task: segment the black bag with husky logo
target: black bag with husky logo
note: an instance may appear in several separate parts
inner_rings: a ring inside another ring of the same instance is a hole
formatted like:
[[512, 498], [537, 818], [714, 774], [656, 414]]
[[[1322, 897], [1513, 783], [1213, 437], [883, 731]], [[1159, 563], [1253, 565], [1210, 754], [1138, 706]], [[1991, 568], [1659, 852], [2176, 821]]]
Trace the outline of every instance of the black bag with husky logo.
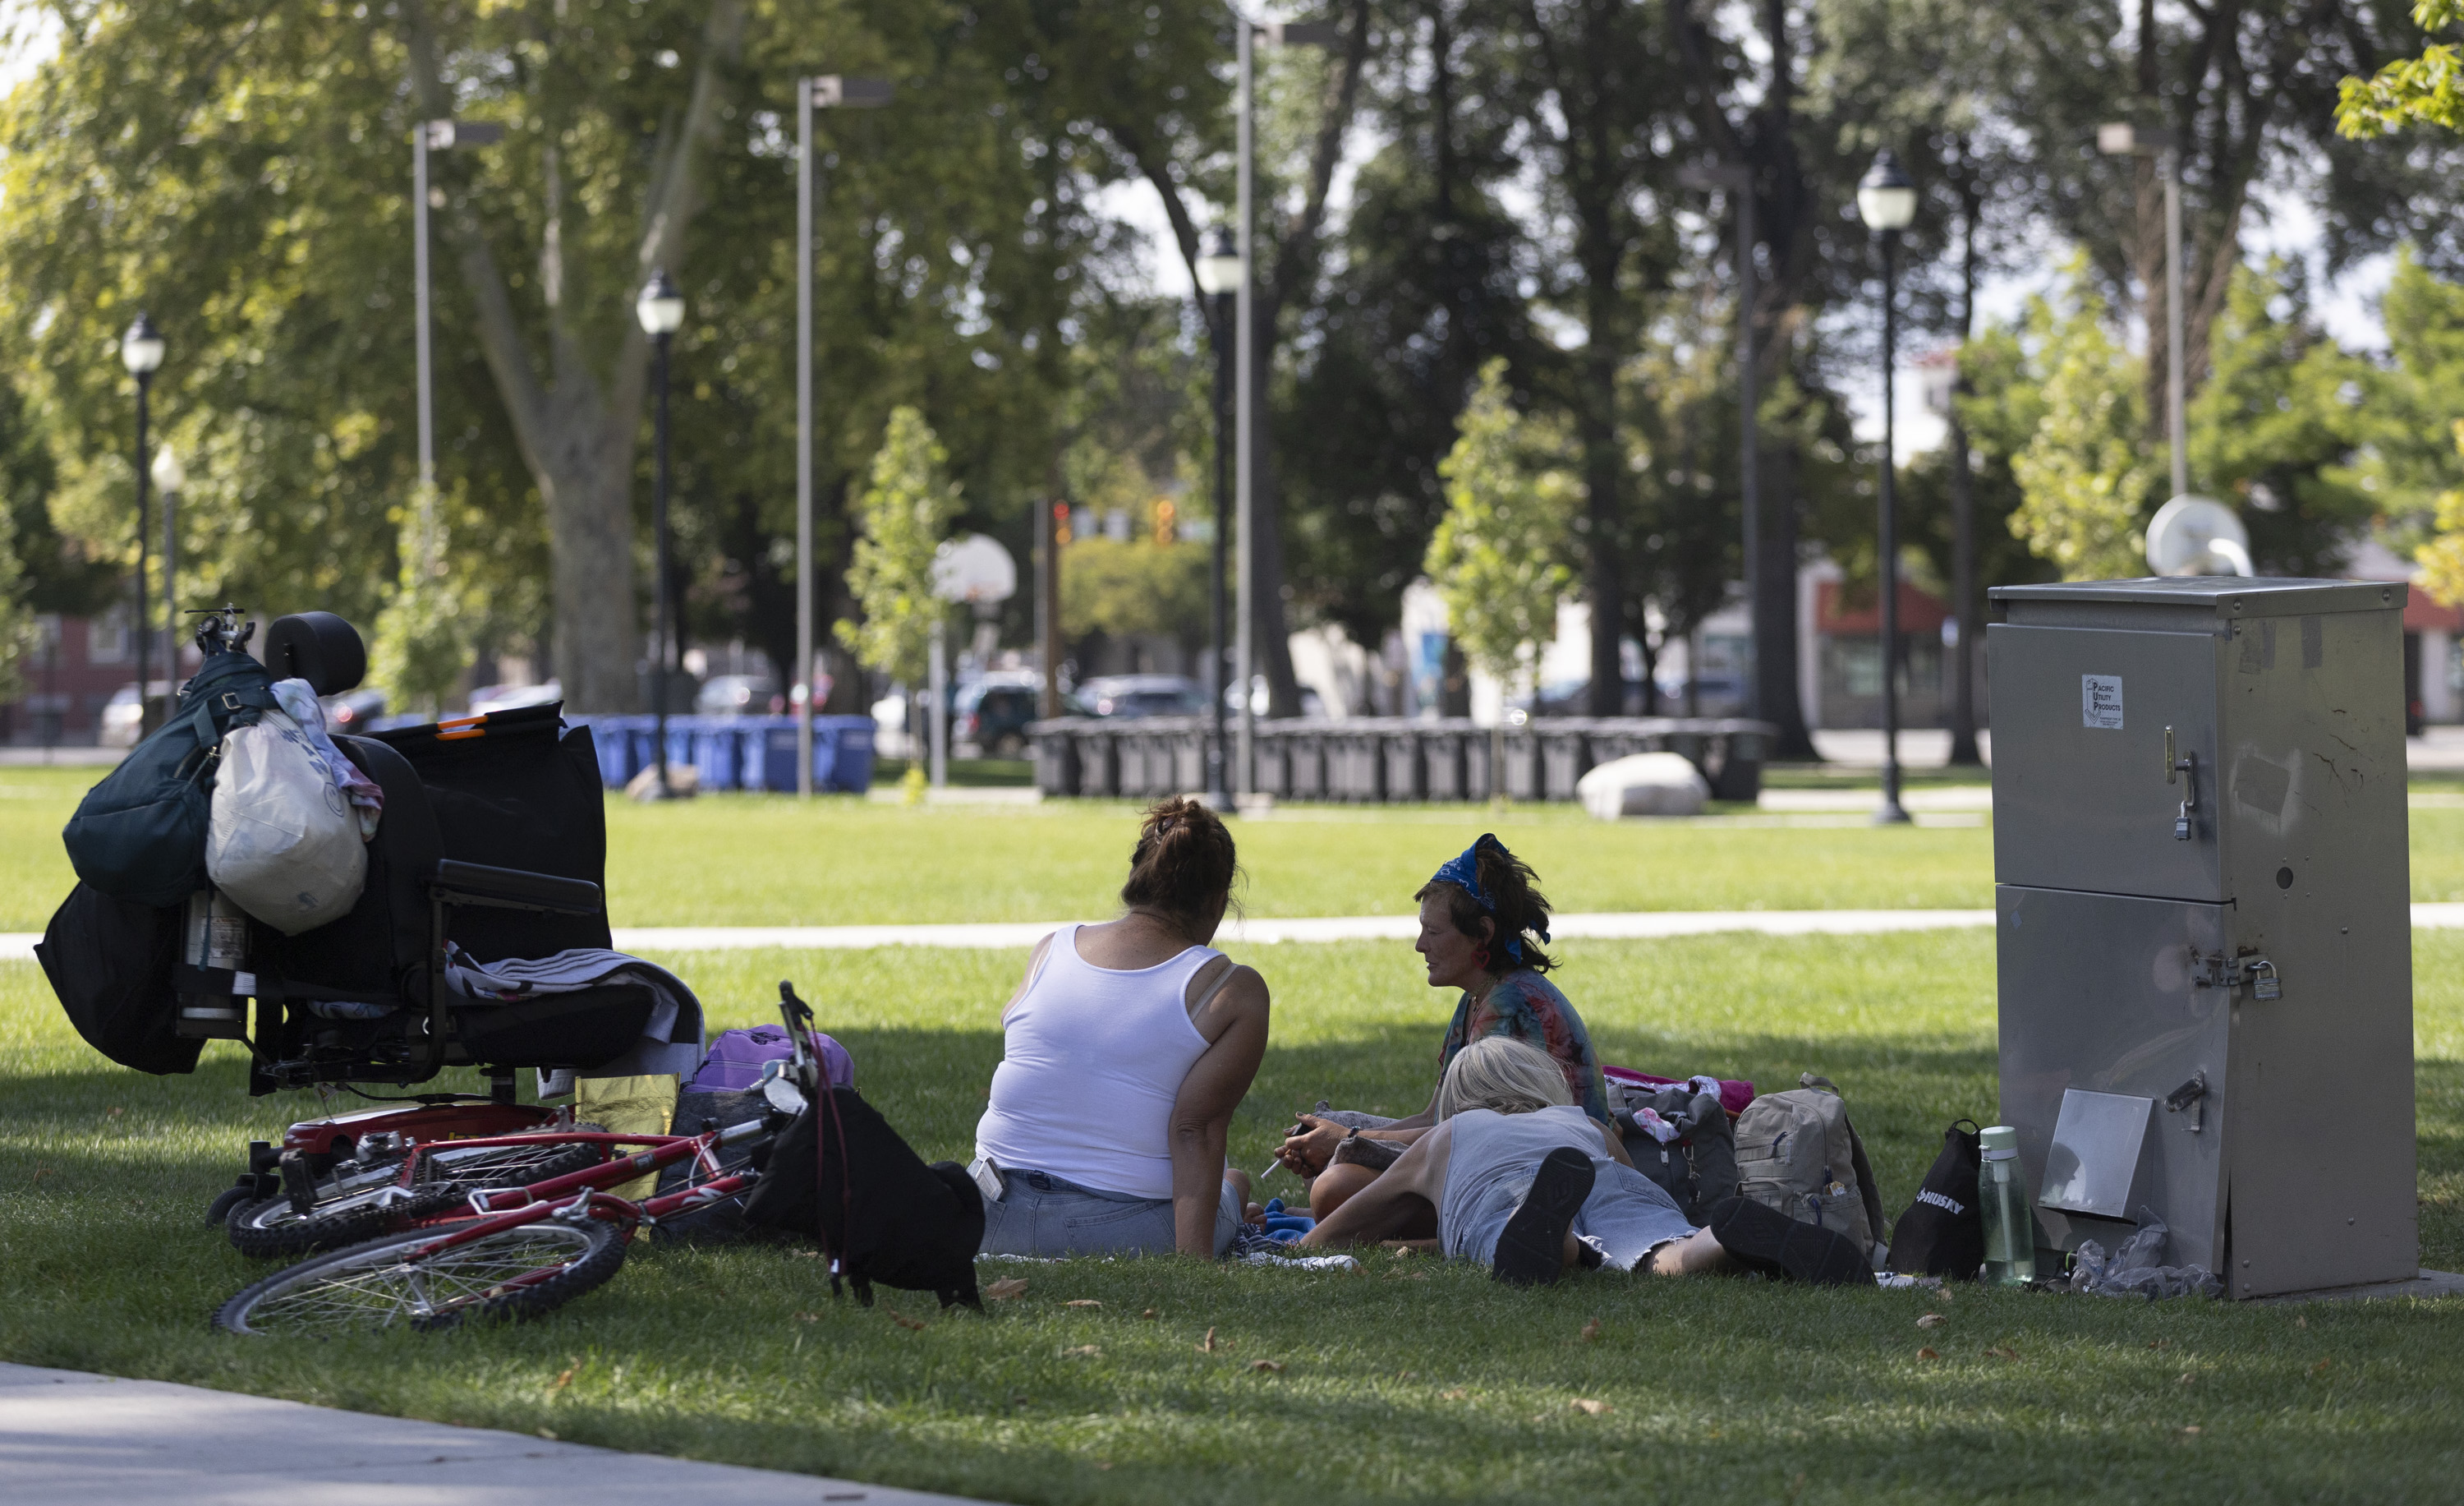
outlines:
[[1890, 1269], [1897, 1273], [1937, 1275], [1956, 1279], [1973, 1279], [1984, 1260], [1984, 1230], [1977, 1202], [1981, 1161], [1979, 1129], [1972, 1120], [1962, 1118], [1946, 1129], [1943, 1149], [1925, 1178], [1917, 1198], [1896, 1224], [1889, 1252]]

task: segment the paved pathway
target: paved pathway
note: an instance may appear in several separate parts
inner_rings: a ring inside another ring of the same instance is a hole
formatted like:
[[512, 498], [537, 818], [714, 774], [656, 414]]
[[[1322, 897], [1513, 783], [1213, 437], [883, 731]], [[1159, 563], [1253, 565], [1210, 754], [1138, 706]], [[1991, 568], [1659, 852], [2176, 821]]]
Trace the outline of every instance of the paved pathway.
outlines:
[[[616, 928], [616, 948], [634, 953], [780, 949], [855, 950], [902, 945], [963, 949], [1028, 947], [1064, 921], [1031, 922], [797, 926]], [[1991, 909], [1801, 911], [1642, 912], [1559, 915], [1551, 924], [1557, 938], [1635, 940], [1741, 932], [1778, 936], [1846, 935], [1991, 926], [1995, 917]], [[1250, 919], [1228, 923], [1219, 939], [1231, 943], [1321, 942], [1364, 940], [1410, 941], [1418, 932], [1415, 916]], [[2416, 903], [2410, 907], [2413, 926], [2428, 929], [2464, 929], [2464, 903]], [[39, 934], [0, 932], [0, 961], [29, 960]]]
[[959, 1498], [784, 1473], [628, 1453], [506, 1432], [369, 1415], [191, 1386], [0, 1363], [0, 1498], [32, 1506], [119, 1506], [152, 1499], [188, 1506], [260, 1506], [269, 1501], [308, 1500], [322, 1506], [537, 1506], [546, 1501], [587, 1500], [595, 1506], [676, 1506], [680, 1503], [723, 1503], [727, 1506], [814, 1506], [827, 1501], [880, 1506], [963, 1506]]

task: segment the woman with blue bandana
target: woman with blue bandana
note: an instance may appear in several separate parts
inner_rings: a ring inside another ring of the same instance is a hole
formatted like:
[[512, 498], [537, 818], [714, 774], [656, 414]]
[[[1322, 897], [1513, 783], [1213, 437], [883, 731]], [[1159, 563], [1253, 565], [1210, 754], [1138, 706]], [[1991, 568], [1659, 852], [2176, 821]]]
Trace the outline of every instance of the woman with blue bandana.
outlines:
[[[1539, 945], [1550, 940], [1550, 907], [1531, 869], [1491, 834], [1484, 834], [1463, 853], [1444, 864], [1418, 893], [1420, 924], [1415, 949], [1424, 960], [1428, 986], [1463, 990], [1438, 1054], [1439, 1079], [1467, 1045], [1491, 1036], [1514, 1037], [1547, 1052], [1564, 1074], [1571, 1102], [1597, 1122], [1610, 1122], [1603, 1079], [1588, 1031], [1571, 1001], [1544, 976], [1557, 965]], [[1277, 1155], [1284, 1164], [1310, 1181], [1310, 1209], [1322, 1220], [1437, 1122], [1435, 1093], [1428, 1109], [1398, 1120], [1348, 1111], [1306, 1115]]]

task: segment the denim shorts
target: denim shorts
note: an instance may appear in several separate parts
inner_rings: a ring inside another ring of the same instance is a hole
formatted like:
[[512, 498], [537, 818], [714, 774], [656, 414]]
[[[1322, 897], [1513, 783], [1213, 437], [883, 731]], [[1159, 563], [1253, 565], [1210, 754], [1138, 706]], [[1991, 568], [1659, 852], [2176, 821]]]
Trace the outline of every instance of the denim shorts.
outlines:
[[[1045, 1172], [1003, 1167], [1003, 1197], [984, 1200], [985, 1226], [979, 1252], [1050, 1257], [1085, 1254], [1170, 1254], [1177, 1249], [1172, 1200], [1137, 1198], [1091, 1190]], [[1241, 1225], [1243, 1209], [1229, 1183], [1221, 1186], [1214, 1237], [1214, 1253], [1219, 1257], [1229, 1248]]]

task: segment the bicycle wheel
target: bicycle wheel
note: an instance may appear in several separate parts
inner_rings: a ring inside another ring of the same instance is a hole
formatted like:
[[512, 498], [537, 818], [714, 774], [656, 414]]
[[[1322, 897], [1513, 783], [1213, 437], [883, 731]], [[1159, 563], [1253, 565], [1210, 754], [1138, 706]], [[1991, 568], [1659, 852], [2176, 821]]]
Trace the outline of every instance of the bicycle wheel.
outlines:
[[544, 1140], [539, 1143], [439, 1149], [423, 1156], [415, 1184], [401, 1185], [399, 1158], [319, 1185], [320, 1193], [332, 1188], [302, 1216], [284, 1196], [245, 1203], [231, 1210], [226, 1229], [235, 1249], [253, 1259], [296, 1256], [354, 1244], [455, 1209], [474, 1188], [521, 1186], [600, 1164], [605, 1153], [598, 1144]]
[[416, 1259], [418, 1252], [460, 1226], [447, 1225], [402, 1231], [309, 1259], [248, 1287], [214, 1313], [214, 1327], [241, 1335], [326, 1336], [408, 1326], [425, 1332], [451, 1327], [469, 1319], [504, 1320], [538, 1317], [606, 1282], [622, 1264], [627, 1249], [626, 1230], [605, 1222], [542, 1219]]

